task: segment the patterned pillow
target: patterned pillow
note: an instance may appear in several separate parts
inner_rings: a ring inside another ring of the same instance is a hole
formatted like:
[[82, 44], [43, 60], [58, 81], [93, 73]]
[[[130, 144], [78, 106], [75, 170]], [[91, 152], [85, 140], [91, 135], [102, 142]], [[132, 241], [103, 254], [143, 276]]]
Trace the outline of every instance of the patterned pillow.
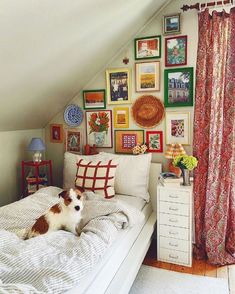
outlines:
[[89, 190], [101, 195], [105, 198], [111, 198], [115, 196], [114, 184], [114, 180], [117, 166], [117, 161], [112, 160], [106, 161], [96, 161], [98, 162], [91, 161], [87, 161], [81, 158], [77, 164], [77, 170], [75, 182], [75, 187], [82, 188], [89, 191]]

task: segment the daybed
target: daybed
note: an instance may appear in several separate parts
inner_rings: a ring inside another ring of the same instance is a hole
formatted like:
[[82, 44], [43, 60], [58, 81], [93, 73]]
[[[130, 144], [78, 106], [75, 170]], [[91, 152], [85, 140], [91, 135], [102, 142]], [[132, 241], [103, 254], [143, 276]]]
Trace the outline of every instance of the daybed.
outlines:
[[[156, 196], [158, 175], [161, 171], [161, 164], [151, 163], [151, 155], [127, 156], [120, 156], [104, 153], [94, 156], [85, 158], [91, 160], [104, 160], [118, 158], [119, 162], [115, 178], [115, 189], [117, 193], [115, 199], [108, 203], [110, 213], [101, 217], [91, 219], [80, 238], [68, 232], [60, 231], [37, 237], [26, 241], [20, 240], [15, 233], [19, 230], [33, 223], [35, 215], [40, 216], [45, 209], [57, 201], [57, 194], [62, 189], [55, 187], [43, 188], [33, 195], [10, 205], [0, 208], [0, 293], [66, 293], [70, 294], [87, 293], [116, 293], [128, 293], [150, 244], [156, 221]], [[76, 163], [80, 156], [65, 152], [64, 165], [64, 188], [69, 188], [73, 186], [76, 172]], [[123, 224], [127, 223], [127, 229], [116, 230], [116, 225], [120, 225], [119, 219], [123, 219], [123, 210], [128, 217]], [[102, 221], [105, 227], [110, 214], [115, 219], [115, 226], [111, 225], [107, 230], [99, 226]], [[138, 195], [144, 191], [141, 182], [146, 182], [144, 189], [148, 189], [148, 181], [151, 200], [149, 203], [146, 195]], [[96, 213], [102, 210], [107, 201], [101, 203], [97, 201], [94, 206], [90, 206], [91, 210], [97, 208]], [[135, 225], [128, 226], [128, 222], [134, 224], [135, 220], [139, 214], [144, 215]], [[92, 233], [97, 239], [97, 243], [88, 243]], [[93, 256], [90, 262], [87, 254]], [[113, 207], [112, 201], [119, 206]], [[81, 248], [75, 248], [79, 242]], [[109, 232], [114, 231], [114, 235]]]

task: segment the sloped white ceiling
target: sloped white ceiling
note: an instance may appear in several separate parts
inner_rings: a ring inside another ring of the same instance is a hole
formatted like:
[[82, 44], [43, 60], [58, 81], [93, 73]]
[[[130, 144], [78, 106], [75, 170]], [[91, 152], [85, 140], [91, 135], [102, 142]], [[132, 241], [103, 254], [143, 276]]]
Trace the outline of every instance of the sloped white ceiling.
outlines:
[[19, 0], [0, 0], [0, 115], [0, 131], [7, 130], [28, 129], [44, 127], [47, 122], [66, 105], [79, 90], [83, 88], [86, 84], [110, 59], [147, 21], [162, 5], [169, 1], [163, 0]]

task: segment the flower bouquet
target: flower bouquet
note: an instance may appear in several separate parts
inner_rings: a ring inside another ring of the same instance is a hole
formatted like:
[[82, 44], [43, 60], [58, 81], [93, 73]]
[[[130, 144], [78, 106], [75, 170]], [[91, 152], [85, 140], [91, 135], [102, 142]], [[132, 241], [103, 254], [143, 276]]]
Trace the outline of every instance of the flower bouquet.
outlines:
[[134, 155], [137, 155], [146, 153], [147, 149], [147, 148], [146, 144], [142, 144], [138, 143], [137, 144], [132, 150]]
[[173, 163], [172, 161], [173, 166], [178, 167], [182, 170], [183, 178], [183, 185], [188, 186], [190, 185], [189, 171], [190, 171], [197, 167], [198, 161], [196, 157], [187, 155], [179, 155], [175, 157], [174, 156]]

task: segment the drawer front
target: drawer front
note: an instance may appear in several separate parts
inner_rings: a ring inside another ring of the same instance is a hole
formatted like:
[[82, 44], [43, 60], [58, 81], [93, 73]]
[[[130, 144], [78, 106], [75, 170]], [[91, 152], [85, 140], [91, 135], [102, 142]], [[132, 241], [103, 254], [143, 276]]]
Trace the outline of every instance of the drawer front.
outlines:
[[175, 263], [186, 265], [190, 265], [190, 262], [189, 253], [174, 250], [164, 249], [166, 248], [161, 248], [160, 247], [159, 252], [158, 260]]
[[189, 216], [189, 205], [187, 204], [176, 203], [166, 202], [160, 201], [160, 213], [165, 213], [178, 215]]
[[163, 188], [165, 189], [160, 189], [160, 201], [166, 201], [171, 202], [182, 203], [189, 204], [190, 200], [190, 193], [186, 191], [180, 190], [169, 189]]
[[170, 238], [164, 237], [160, 237], [159, 244], [160, 248], [164, 248], [168, 249], [177, 250], [185, 252], [189, 252], [189, 241], [181, 240]]
[[160, 213], [160, 220], [159, 218], [160, 225], [166, 225], [180, 227], [185, 228], [189, 228], [189, 217], [184, 216], [174, 215], [162, 213]]
[[189, 229], [176, 227], [163, 225], [160, 225], [159, 228], [159, 232], [160, 236], [164, 236], [166, 237], [180, 239], [185, 240], [189, 240]]

